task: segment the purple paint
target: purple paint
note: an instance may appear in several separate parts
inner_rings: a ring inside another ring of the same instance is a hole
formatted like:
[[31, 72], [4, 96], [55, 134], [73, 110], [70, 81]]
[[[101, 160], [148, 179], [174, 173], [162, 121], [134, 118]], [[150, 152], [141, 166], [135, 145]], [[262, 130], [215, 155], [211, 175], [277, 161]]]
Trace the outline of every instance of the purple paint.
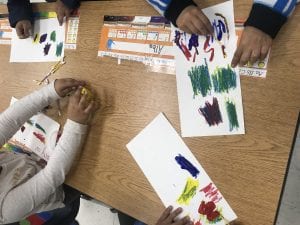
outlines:
[[45, 34], [44, 34], [40, 36], [40, 40], [39, 43], [42, 43], [46, 41], [47, 37], [47, 33]]
[[200, 173], [198, 169], [189, 161], [183, 156], [179, 154], [179, 155], [175, 157], [176, 162], [182, 167], [180, 168], [186, 170], [195, 178], [197, 178], [197, 175]]
[[47, 43], [44, 48], [43, 51], [44, 49], [44, 56], [48, 55], [51, 45], [52, 44]]

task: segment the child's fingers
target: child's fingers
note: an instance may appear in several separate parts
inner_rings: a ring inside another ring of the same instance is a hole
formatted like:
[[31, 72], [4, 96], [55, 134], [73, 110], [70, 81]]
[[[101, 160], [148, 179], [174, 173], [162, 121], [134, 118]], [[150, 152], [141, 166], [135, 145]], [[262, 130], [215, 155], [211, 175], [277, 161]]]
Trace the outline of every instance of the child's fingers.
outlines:
[[180, 208], [178, 208], [175, 210], [168, 216], [167, 221], [170, 222], [174, 221], [174, 220], [183, 210], [183, 209], [179, 207]]
[[84, 111], [84, 112], [88, 114], [92, 113], [95, 109], [95, 103], [96, 102], [92, 101], [90, 103]]
[[78, 87], [76, 91], [72, 97], [72, 98], [74, 102], [74, 103], [78, 104], [81, 98], [81, 91], [82, 87]]
[[87, 104], [87, 98], [85, 94], [81, 94], [81, 99], [80, 97], [79, 105], [81, 109], [85, 109]]
[[185, 218], [178, 220], [177, 223], [176, 221], [174, 225], [188, 225], [191, 221], [190, 222], [190, 218], [191, 217], [188, 216], [184, 217]]
[[166, 208], [160, 217], [158, 221], [160, 222], [166, 220], [164, 219], [168, 219], [167, 218], [170, 214], [173, 208], [174, 207], [170, 206]]

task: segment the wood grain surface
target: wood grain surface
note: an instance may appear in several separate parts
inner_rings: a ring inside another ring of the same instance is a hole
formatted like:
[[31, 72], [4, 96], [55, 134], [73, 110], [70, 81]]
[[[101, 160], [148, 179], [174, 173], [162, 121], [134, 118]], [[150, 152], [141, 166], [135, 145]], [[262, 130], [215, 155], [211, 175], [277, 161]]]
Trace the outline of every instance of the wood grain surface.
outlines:
[[[67, 64], [51, 78], [70, 77], [87, 80], [98, 93], [101, 106], [95, 116], [84, 148], [67, 180], [67, 183], [101, 201], [150, 224], [154, 224], [164, 208], [160, 200], [136, 163], [124, 146], [136, 135], [160, 112], [164, 112], [176, 130], [180, 133], [178, 105], [175, 76], [151, 72], [142, 63], [123, 61], [119, 66], [114, 58], [97, 58], [97, 51], [104, 15], [157, 15], [156, 11], [143, 0], [112, 1], [83, 2], [81, 7], [78, 43], [77, 50], [65, 50]], [[276, 211], [300, 105], [300, 8], [298, 7], [273, 43], [271, 55], [266, 79], [242, 77], [241, 81], [246, 135], [188, 138], [183, 139], [210, 176], [239, 217], [234, 224], [243, 225], [261, 224], [272, 225]], [[32, 80], [42, 78], [48, 71], [52, 63], [9, 63], [10, 46], [0, 45], [0, 84], [2, 89], [0, 100], [0, 111], [4, 110], [9, 104], [11, 96], [21, 97], [38, 88]], [[235, 1], [235, 18], [247, 18], [252, 0]], [[50, 11], [54, 9], [53, 4], [40, 4], [35, 10]], [[5, 6], [0, 6], [0, 12], [6, 12]], [[62, 122], [66, 116], [65, 107], [64, 116], [57, 119]], [[49, 114], [56, 118], [55, 112]], [[207, 0], [204, 4], [212, 3]]]

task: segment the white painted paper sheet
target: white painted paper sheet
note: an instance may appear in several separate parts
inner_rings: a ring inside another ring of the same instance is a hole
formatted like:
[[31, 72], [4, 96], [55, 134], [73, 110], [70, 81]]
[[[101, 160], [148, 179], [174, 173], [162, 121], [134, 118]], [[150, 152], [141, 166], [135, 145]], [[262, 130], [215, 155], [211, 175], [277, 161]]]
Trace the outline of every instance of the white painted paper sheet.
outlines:
[[59, 61], [64, 55], [65, 26], [65, 23], [60, 27], [57, 18], [48, 18], [46, 19], [36, 19], [34, 23], [33, 33], [32, 37], [25, 39], [19, 39], [14, 28], [12, 36], [11, 49], [10, 62], [46, 62]]
[[214, 30], [214, 36], [200, 36], [187, 34], [173, 27], [174, 46], [174, 50], [176, 62], [176, 75], [179, 106], [182, 137], [220, 135], [244, 134], [244, 124], [240, 80], [238, 71], [230, 66], [233, 55], [236, 48], [236, 39], [233, 8], [233, 4], [231, 0], [202, 10], [210, 20]]
[[181, 215], [181, 217], [189, 215], [193, 221], [195, 225], [210, 225], [208, 224], [224, 225], [237, 218], [235, 214], [227, 202], [216, 187], [200, 164], [162, 113], [161, 113], [132, 140], [127, 144], [127, 148], [166, 207], [170, 205], [177, 207], [181, 207], [185, 210]]

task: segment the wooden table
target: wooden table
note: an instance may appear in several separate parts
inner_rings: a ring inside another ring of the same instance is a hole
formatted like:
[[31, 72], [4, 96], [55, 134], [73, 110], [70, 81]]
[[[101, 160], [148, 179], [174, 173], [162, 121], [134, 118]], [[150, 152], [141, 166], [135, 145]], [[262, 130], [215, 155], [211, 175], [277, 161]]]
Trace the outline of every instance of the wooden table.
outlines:
[[[100, 59], [96, 57], [100, 31], [103, 21], [103, 15], [151, 15], [158, 14], [143, 0], [120, 0], [122, 1], [83, 2], [81, 9], [78, 45], [77, 51], [66, 50], [67, 64], [52, 78], [72, 77], [89, 81], [100, 95], [101, 107], [94, 118], [88, 138], [80, 159], [66, 181], [71, 185], [105, 203], [150, 224], [154, 224], [164, 208], [160, 200], [136, 163], [124, 146], [137, 134], [160, 112], [164, 112], [177, 131], [180, 132], [178, 106], [175, 76], [150, 72], [142, 63], [122, 61], [119, 66], [116, 59], [108, 58]], [[293, 138], [300, 102], [300, 23], [300, 8], [298, 7], [275, 41], [273, 46], [266, 79], [259, 79], [248, 77], [241, 77], [246, 135], [190, 138], [184, 138], [184, 141], [192, 151], [221, 191], [239, 217], [235, 224], [246, 225], [255, 224], [272, 225], [274, 220]], [[0, 45], [0, 83], [2, 89], [0, 111], [4, 110], [9, 104], [11, 96], [21, 97], [38, 88], [31, 80], [41, 78], [49, 69], [51, 63], [33, 63], [29, 64], [9, 63], [10, 46]], [[235, 1], [235, 14], [237, 18], [245, 18], [248, 14], [252, 1]], [[38, 6], [39, 10], [53, 10], [52, 4]], [[5, 7], [0, 6], [1, 12], [7, 11]]]

